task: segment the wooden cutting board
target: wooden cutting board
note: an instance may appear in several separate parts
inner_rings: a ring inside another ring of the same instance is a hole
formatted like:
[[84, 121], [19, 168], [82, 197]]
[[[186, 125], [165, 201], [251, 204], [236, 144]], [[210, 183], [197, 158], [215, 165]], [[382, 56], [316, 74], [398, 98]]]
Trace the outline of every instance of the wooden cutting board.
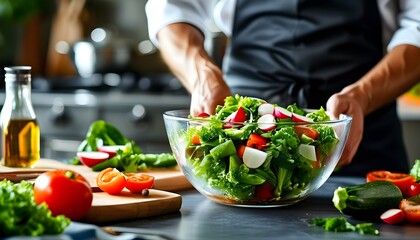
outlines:
[[179, 211], [182, 204], [182, 199], [180, 195], [175, 193], [153, 189], [149, 189], [149, 196], [143, 196], [140, 194], [133, 194], [126, 190], [124, 190], [120, 195], [110, 195], [104, 192], [94, 192], [92, 206], [87, 216], [80, 221], [96, 224], [113, 222], [118, 221], [124, 221], [138, 219], [146, 217], [157, 216]]
[[[67, 169], [75, 171], [85, 177], [91, 185], [93, 191], [100, 191], [96, 183], [96, 177], [99, 173], [94, 171], [90, 168], [83, 165], [70, 165], [56, 160], [48, 159], [41, 159], [34, 168], [9, 168], [11, 167], [0, 166], [0, 179], [7, 178], [13, 181], [32, 179], [37, 177], [40, 173], [56, 169]], [[174, 191], [192, 188], [192, 186], [185, 177], [180, 169], [178, 168], [164, 169], [154, 169], [142, 171], [155, 177], [154, 188], [159, 190]]]
[[79, 165], [69, 165], [59, 161], [48, 159], [41, 159], [35, 168], [28, 169], [26, 168], [13, 168], [0, 166], [0, 180], [6, 178], [16, 182], [23, 180], [35, 179], [41, 173], [57, 169], [67, 169], [75, 171], [83, 175], [90, 182], [93, 192], [93, 200], [91, 209], [85, 218], [81, 221], [95, 224], [118, 221], [138, 219], [145, 217], [156, 216], [179, 211], [182, 203], [181, 195], [169, 191], [173, 191], [185, 189], [192, 187], [185, 177], [179, 169], [153, 169], [146, 172], [155, 177], [154, 189], [150, 189], [148, 197], [140, 194], [133, 194], [125, 189], [118, 195], [111, 195], [105, 192], [101, 192], [96, 183], [96, 177], [98, 173], [85, 166]]

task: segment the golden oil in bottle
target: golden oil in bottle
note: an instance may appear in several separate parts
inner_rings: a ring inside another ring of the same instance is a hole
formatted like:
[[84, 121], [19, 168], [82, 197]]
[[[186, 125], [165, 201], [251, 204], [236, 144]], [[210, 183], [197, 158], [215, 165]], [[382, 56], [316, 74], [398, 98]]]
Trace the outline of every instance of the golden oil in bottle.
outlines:
[[4, 165], [11, 167], [31, 167], [35, 165], [40, 158], [40, 146], [39, 142], [40, 134], [40, 129], [38, 124], [35, 119], [17, 119], [19, 120], [11, 119], [3, 134], [4, 152]]
[[5, 67], [6, 95], [0, 118], [0, 124], [2, 131], [2, 147], [3, 151], [2, 160], [2, 164], [9, 167], [34, 167], [40, 158], [40, 130], [32, 104], [31, 97], [31, 80], [30, 67], [23, 66]]

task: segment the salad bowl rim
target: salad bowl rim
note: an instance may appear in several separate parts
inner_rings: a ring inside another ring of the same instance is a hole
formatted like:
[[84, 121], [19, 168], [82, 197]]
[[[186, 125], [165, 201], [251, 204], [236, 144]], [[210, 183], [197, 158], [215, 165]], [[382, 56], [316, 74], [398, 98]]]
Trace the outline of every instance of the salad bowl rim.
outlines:
[[[190, 114], [190, 110], [188, 109], [178, 109], [176, 110], [169, 110], [164, 112], [163, 114], [164, 118], [188, 122], [194, 122], [199, 121], [203, 123], [207, 122], [216, 121], [213, 119], [214, 120], [209, 120], [204, 117], [192, 117]], [[340, 114], [338, 119], [332, 119], [328, 121], [306, 122], [292, 122], [294, 121], [286, 122], [288, 121], [281, 122], [277, 122], [276, 125], [300, 125], [323, 124], [336, 124], [345, 122], [349, 122], [349, 124], [352, 120], [352, 116], [344, 114]], [[242, 124], [240, 125], [249, 124], [255, 124], [255, 122], [229, 122], [232, 124]], [[315, 109], [302, 108], [305, 112], [309, 112], [316, 111]], [[327, 115], [331, 117], [332, 116], [330, 112], [326, 111]], [[176, 114], [182, 114], [182, 116], [176, 116]]]

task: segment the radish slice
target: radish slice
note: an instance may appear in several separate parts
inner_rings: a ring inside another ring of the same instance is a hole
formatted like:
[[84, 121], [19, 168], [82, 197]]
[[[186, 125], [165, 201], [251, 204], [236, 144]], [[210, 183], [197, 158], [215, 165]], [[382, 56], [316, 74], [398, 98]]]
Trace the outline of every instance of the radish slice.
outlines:
[[264, 163], [266, 159], [268, 154], [265, 152], [249, 147], [245, 147], [245, 149], [243, 153], [243, 161], [245, 165], [249, 168], [250, 168], [254, 169], [259, 167]]
[[116, 154], [117, 150], [123, 150], [125, 149], [125, 145], [115, 145], [111, 146], [100, 146], [98, 147], [98, 151], [101, 152], [107, 153], [109, 154], [109, 158], [114, 157]]
[[269, 103], [265, 103], [261, 104], [258, 108], [258, 114], [261, 116], [267, 114], [273, 114], [274, 112], [274, 105], [273, 105]]
[[317, 161], [316, 154], [315, 146], [306, 144], [300, 144], [298, 150], [301, 155], [307, 159], [311, 161]]
[[104, 152], [99, 152], [94, 151], [90, 152], [77, 152], [77, 156], [79, 159], [85, 166], [89, 167], [93, 167], [96, 165], [109, 159], [109, 154]]
[[225, 127], [223, 128], [231, 128], [234, 126], [238, 126], [240, 127], [244, 125], [242, 124], [230, 124], [230, 122], [235, 123], [242, 123], [246, 121], [246, 114], [243, 108], [240, 106], [237, 111], [234, 112], [228, 116], [225, 120], [225, 122], [229, 122], [223, 126]]
[[275, 118], [273, 114], [265, 114], [261, 116], [257, 121], [258, 126], [262, 131], [266, 132], [272, 130], [276, 128], [276, 123]]
[[233, 112], [232, 114], [227, 117], [225, 121], [230, 122], [242, 122], [246, 121], [246, 114], [243, 108], [240, 106], [237, 111]]
[[286, 109], [282, 107], [277, 106], [276, 108], [275, 106], [274, 115], [279, 119], [285, 119], [292, 118], [292, 113]]
[[386, 211], [380, 216], [380, 217], [383, 221], [389, 224], [397, 224], [401, 222], [404, 218], [404, 214], [402, 210], [400, 209], [390, 209]]
[[313, 120], [312, 119], [305, 116], [294, 113], [292, 113], [292, 117], [294, 122], [313, 122]]
[[198, 113], [197, 117], [201, 117], [205, 118], [210, 116], [211, 115], [205, 112], [203, 112], [199, 114]]

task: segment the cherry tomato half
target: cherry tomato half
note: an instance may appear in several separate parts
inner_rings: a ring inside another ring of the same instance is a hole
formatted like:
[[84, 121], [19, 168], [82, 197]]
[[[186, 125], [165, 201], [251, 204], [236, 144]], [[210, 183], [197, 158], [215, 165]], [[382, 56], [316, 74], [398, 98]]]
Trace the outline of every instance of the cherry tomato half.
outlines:
[[410, 185], [407, 191], [407, 198], [410, 198], [416, 196], [420, 194], [420, 183], [415, 182], [411, 184]]
[[99, 173], [96, 179], [97, 184], [99, 188], [103, 191], [113, 195], [120, 194], [124, 187], [125, 187], [126, 179], [124, 174], [115, 168], [106, 168]]
[[389, 181], [395, 184], [401, 191], [404, 196], [406, 196], [408, 189], [411, 184], [415, 182], [415, 181], [414, 177], [408, 174], [404, 173], [394, 173], [387, 171], [381, 170], [377, 170], [379, 171], [373, 171], [368, 173], [366, 177], [367, 182], [370, 182], [378, 180], [384, 180]]
[[127, 173], [126, 176], [126, 182], [125, 186], [130, 192], [135, 193], [141, 193], [143, 189], [148, 189], [152, 188], [154, 181], [154, 177], [143, 173]]
[[405, 218], [407, 221], [412, 222], [420, 222], [420, 204], [417, 204], [416, 202], [405, 199], [403, 199], [400, 203], [400, 209], [404, 212]]
[[37, 204], [46, 203], [51, 211], [53, 216], [64, 215], [74, 221], [81, 219], [88, 213], [92, 205], [93, 196], [90, 184], [82, 175], [70, 170], [52, 170], [44, 173], [37, 177], [34, 184], [34, 199]]

